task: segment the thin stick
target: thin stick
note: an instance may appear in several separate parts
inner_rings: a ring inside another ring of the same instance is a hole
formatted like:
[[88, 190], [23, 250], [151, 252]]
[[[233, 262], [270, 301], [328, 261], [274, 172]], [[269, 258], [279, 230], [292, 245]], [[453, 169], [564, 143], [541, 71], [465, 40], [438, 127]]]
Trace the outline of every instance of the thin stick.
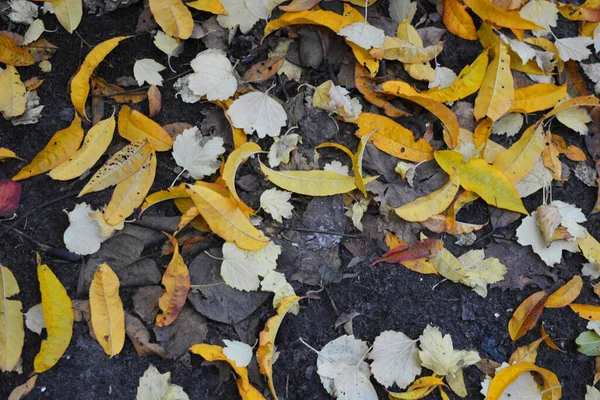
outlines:
[[[110, 98], [126, 94], [146, 91], [150, 89], [151, 85], [146, 85], [141, 87], [132, 89], [125, 90], [120, 92], [116, 92], [109, 94], [93, 95], [90, 97], [97, 97]], [[170, 77], [163, 79], [163, 82], [174, 80], [193, 72], [193, 69], [189, 69], [185, 71]]]

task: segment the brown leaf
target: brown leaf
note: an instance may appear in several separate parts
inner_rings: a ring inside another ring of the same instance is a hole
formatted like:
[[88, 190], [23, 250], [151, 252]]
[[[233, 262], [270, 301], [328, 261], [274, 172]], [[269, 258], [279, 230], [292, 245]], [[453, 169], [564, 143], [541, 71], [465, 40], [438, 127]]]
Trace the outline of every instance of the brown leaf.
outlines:
[[540, 205], [537, 210], [537, 225], [543, 236], [547, 247], [552, 240], [552, 237], [557, 228], [560, 226], [562, 219], [557, 207], [552, 205]]
[[152, 85], [148, 91], [147, 95], [149, 104], [149, 117], [151, 118], [155, 116], [160, 112], [162, 105], [162, 98], [161, 93], [159, 88], [154, 85]]
[[524, 335], [535, 326], [542, 313], [548, 296], [545, 291], [538, 291], [524, 300], [514, 312], [508, 324], [508, 330], [512, 341], [516, 341]]
[[166, 351], [159, 345], [154, 343], [150, 343], [150, 334], [148, 330], [139, 319], [125, 312], [126, 334], [133, 344], [138, 356], [142, 357], [154, 355], [157, 355], [163, 358], [168, 358]]
[[169, 135], [173, 140], [180, 134], [185, 130], [194, 127], [190, 124], [185, 122], [177, 122], [166, 125], [164, 125], [163, 128]]
[[111, 98], [117, 102], [117, 103], [124, 104], [130, 103], [135, 104], [143, 101], [147, 98], [148, 94], [145, 90], [141, 90], [126, 91], [119, 86], [108, 82], [102, 78], [94, 76], [90, 79], [95, 82], [100, 92], [103, 96]]
[[512, 364], [520, 362], [526, 362], [535, 363], [537, 356], [537, 349], [544, 339], [543, 337], [527, 345], [519, 347], [514, 351], [509, 359], [508, 363]]
[[387, 116], [395, 118], [400, 117], [406, 117], [412, 115], [393, 106], [385, 97], [385, 96], [378, 93], [373, 89], [374, 84], [367, 69], [359, 63], [356, 63], [354, 73], [354, 82], [357, 89], [364, 97], [369, 102], [377, 107], [382, 108]]
[[246, 82], [260, 82], [265, 81], [274, 76], [282, 66], [286, 58], [280, 57], [274, 57], [257, 63], [253, 65], [247, 70], [242, 79]]
[[40, 87], [44, 81], [45, 80], [38, 77], [32, 77], [24, 82], [25, 88], [26, 86], [27, 91], [31, 91], [35, 90]]
[[491, 377], [495, 377], [496, 369], [501, 366], [501, 364], [493, 360], [489, 359], [482, 359], [474, 365], [482, 372], [487, 375]]
[[596, 357], [595, 360], [595, 371], [593, 385], [596, 385], [597, 382], [600, 381], [600, 357]]
[[542, 323], [541, 326], [541, 334], [542, 338], [548, 347], [549, 347], [554, 350], [565, 352], [565, 351], [560, 349], [554, 342], [547, 334], [544, 327], [544, 323]]
[[9, 395], [8, 400], [21, 400], [27, 397], [34, 388], [38, 376], [37, 374], [32, 376], [23, 384], [15, 388]]
[[46, 39], [42, 38], [27, 45], [23, 48], [27, 49], [32, 56], [35, 62], [40, 62], [48, 60], [58, 51], [58, 47], [47, 41]]

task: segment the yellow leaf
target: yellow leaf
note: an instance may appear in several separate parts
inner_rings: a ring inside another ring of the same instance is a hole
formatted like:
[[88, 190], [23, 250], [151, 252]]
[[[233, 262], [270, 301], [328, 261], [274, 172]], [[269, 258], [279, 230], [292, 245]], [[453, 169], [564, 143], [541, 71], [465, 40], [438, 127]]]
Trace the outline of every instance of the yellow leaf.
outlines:
[[478, 121], [487, 115], [493, 121], [497, 120], [509, 110], [514, 98], [514, 86], [513, 79], [510, 67], [510, 58], [507, 45], [499, 41], [494, 58], [488, 67], [475, 102], [474, 112], [474, 116]]
[[112, 140], [116, 124], [114, 116], [99, 122], [92, 127], [88, 132], [85, 137], [82, 147], [71, 156], [67, 160], [56, 167], [49, 173], [50, 177], [56, 180], [69, 180], [81, 176], [84, 172], [93, 167], [108, 148]]
[[574, 107], [585, 106], [600, 106], [600, 100], [593, 95], [584, 96], [572, 98], [557, 105], [548, 113], [542, 118], [545, 120], [556, 115], [557, 114], [566, 110]]
[[234, 370], [239, 377], [236, 380], [240, 394], [243, 400], [264, 400], [264, 398], [260, 392], [250, 384], [247, 368], [238, 366], [235, 361], [230, 359], [223, 353], [223, 349], [221, 346], [206, 344], [195, 344], [189, 350], [193, 353], [199, 355], [209, 362], [219, 361], [223, 361], [228, 363]]
[[583, 281], [581, 276], [574, 276], [573, 278], [549, 296], [545, 304], [545, 308], [559, 308], [564, 307], [568, 305], [574, 301], [579, 295], [582, 289], [583, 285]]
[[5, 119], [16, 117], [22, 115], [26, 109], [27, 99], [25, 98], [26, 88], [20, 78], [20, 76], [16, 68], [11, 65], [7, 65], [6, 69], [0, 74], [0, 86], [2, 89], [0, 92], [0, 111]]
[[9, 395], [8, 400], [21, 400], [27, 397], [34, 388], [38, 375], [33, 375], [23, 384], [15, 388]]
[[87, 115], [85, 109], [85, 105], [90, 89], [90, 78], [94, 70], [115, 47], [123, 40], [129, 38], [129, 36], [120, 36], [105, 41], [99, 44], [90, 51], [77, 72], [71, 81], [70, 88], [71, 101], [78, 113], [87, 119]]
[[595, 321], [600, 320], [600, 306], [591, 305], [583, 304], [569, 304], [569, 307], [581, 317], [587, 320]]
[[147, 196], [143, 203], [141, 207], [142, 212], [151, 206], [160, 202], [168, 200], [186, 198], [190, 198], [190, 194], [185, 190], [187, 189], [185, 184], [180, 184], [179, 186], [171, 187], [167, 189], [159, 191]]
[[54, 0], [52, 4], [53, 6], [54, 12], [59, 22], [68, 32], [72, 34], [81, 22], [83, 14], [82, 0]]
[[91, 313], [91, 323], [97, 340], [104, 350], [106, 354], [112, 357], [120, 353], [123, 347], [125, 338], [125, 316], [122, 303], [119, 294], [120, 281], [108, 264], [100, 264], [96, 270], [89, 291], [89, 298]]
[[405, 71], [414, 79], [417, 80], [427, 81], [429, 82], [435, 80], [435, 70], [431, 66], [429, 62], [424, 63], [414, 64], [405, 63], [404, 66]]
[[224, 165], [222, 176], [234, 199], [241, 201], [236, 191], [235, 182], [235, 176], [238, 168], [246, 159], [255, 154], [262, 152], [260, 146], [252, 142], [248, 142], [243, 144], [232, 152], [227, 159]]
[[434, 376], [429, 376], [417, 379], [407, 390], [408, 391], [402, 393], [388, 392], [390, 399], [409, 400], [415, 400], [420, 399], [425, 397], [429, 394], [437, 387], [446, 386], [441, 378]]
[[34, 373], [40, 373], [46, 371], [55, 365], [60, 359], [68, 347], [72, 336], [72, 332], [74, 317], [71, 301], [64, 287], [47, 265], [41, 263], [41, 258], [37, 253], [37, 261], [38, 267], [37, 271], [42, 301], [42, 306], [47, 333], [47, 339], [42, 341], [40, 351], [36, 356], [34, 362]]
[[[466, 97], [476, 92], [480, 88], [483, 81], [488, 63], [488, 58], [487, 51], [483, 51], [476, 59], [473, 63], [463, 68], [455, 81], [449, 86], [443, 89], [433, 88], [425, 93], [433, 99], [440, 102], [452, 102]], [[458, 0], [450, 0], [454, 1]]]
[[418, 104], [439, 118], [445, 128], [444, 135], [444, 139], [449, 148], [453, 148], [457, 146], [459, 142], [460, 128], [456, 115], [444, 105], [426, 94], [417, 92], [413, 87], [406, 83], [401, 81], [389, 81], [381, 84], [382, 93], [395, 96], [409, 100]]
[[260, 332], [259, 343], [259, 347], [257, 351], [257, 357], [259, 365], [259, 369], [261, 374], [266, 376], [271, 393], [274, 399], [278, 399], [273, 381], [273, 370], [272, 366], [275, 361], [275, 341], [278, 330], [285, 316], [301, 298], [297, 296], [291, 296], [282, 299], [280, 305], [277, 310], [277, 314], [266, 321], [264, 329]]
[[147, 140], [141, 140], [132, 143], [126, 146], [113, 155], [91, 178], [81, 191], [78, 196], [79, 197], [89, 193], [99, 191], [122, 182], [136, 173], [145, 163], [148, 157], [153, 153], [153, 149]]
[[508, 362], [510, 364], [521, 362], [526, 362], [535, 363], [537, 356], [537, 350], [539, 346], [544, 340], [543, 337], [527, 345], [517, 348], [511, 355]]
[[397, 28], [396, 32], [396, 36], [401, 39], [409, 42], [414, 45], [418, 47], [423, 47], [423, 42], [416, 29], [412, 26], [407, 18], [400, 23]]
[[547, 109], [552, 108], [567, 94], [567, 83], [561, 86], [557, 86], [552, 84], [535, 84], [527, 87], [515, 89], [514, 94], [514, 100], [508, 112], [531, 113]]
[[405, 40], [396, 37], [386, 36], [383, 48], [375, 48], [370, 51], [371, 56], [377, 59], [396, 60], [406, 63], [421, 63], [429, 61], [433, 59], [441, 53], [443, 49], [443, 42], [439, 42], [433, 45], [424, 48], [415, 45]]
[[28, 66], [34, 64], [34, 59], [30, 53], [16, 45], [14, 41], [9, 37], [5, 35], [0, 35], [0, 63], [12, 66]]
[[449, 175], [454, 174], [453, 170], [456, 169], [462, 187], [469, 191], [475, 192], [489, 204], [496, 207], [527, 214], [522, 202], [514, 186], [511, 182], [500, 170], [481, 159], [475, 158], [463, 164], [463, 155], [455, 151], [446, 150], [444, 151], [436, 151], [434, 154], [436, 160], [442, 169]]
[[506, 367], [496, 373], [490, 384], [487, 395], [486, 400], [499, 400], [507, 387], [516, 381], [519, 376], [526, 372], [538, 372], [544, 379], [542, 394], [543, 392], [542, 400], [560, 399], [562, 395], [562, 389], [559, 380], [555, 374], [548, 370], [537, 366], [532, 363], [520, 362]]
[[370, 78], [369, 73], [360, 63], [356, 63], [355, 66], [354, 80], [357, 90], [363, 95], [366, 100], [377, 107], [382, 108], [387, 116], [394, 118], [410, 116], [410, 114], [395, 107], [373, 89], [374, 83]]
[[58, 166], [64, 162], [76, 152], [83, 139], [84, 134], [79, 116], [76, 113], [73, 120], [69, 127], [55, 133], [46, 146], [35, 156], [31, 162], [20, 170], [12, 179], [16, 181], [28, 178], [48, 171]]
[[154, 121], [136, 110], [132, 110], [127, 106], [123, 106], [118, 117], [118, 129], [120, 136], [132, 142], [145, 139], [151, 144], [155, 151], [166, 151], [171, 149], [173, 144], [170, 136], [164, 128]]
[[114, 226], [124, 222], [143, 201], [150, 189], [154, 181], [157, 162], [155, 153], [152, 151], [140, 169], [127, 179], [121, 182], [116, 186], [111, 199], [104, 212], [103, 218], [109, 225]]
[[[327, 196], [349, 192], [357, 188], [354, 177], [352, 177], [334, 172], [320, 170], [302, 171], [287, 170], [283, 171], [276, 171], [269, 168], [260, 161], [261, 171], [266, 175], [267, 179], [279, 187], [291, 192], [312, 196]], [[370, 178], [366, 181], [371, 181], [374, 179]]]
[[433, 159], [433, 148], [423, 138], [415, 141], [413, 133], [391, 119], [381, 115], [362, 112], [354, 123], [359, 126], [359, 130], [354, 133], [360, 138], [373, 131], [372, 139], [373, 143], [378, 149], [398, 158], [415, 162], [428, 161]]
[[508, 325], [508, 330], [512, 341], [516, 341], [524, 335], [535, 326], [541, 315], [548, 296], [545, 291], [540, 291], [533, 294], [523, 301], [517, 308], [512, 315]]
[[554, 60], [558, 61], [557, 62], [558, 70], [561, 74], [564, 69], [564, 63], [560, 57], [558, 50], [555, 44], [549, 40], [545, 38], [529, 37], [530, 38], [525, 38], [521, 41], [532, 44], [541, 48], [554, 54]]
[[449, 182], [439, 189], [423, 197], [419, 198], [412, 202], [395, 209], [396, 214], [406, 221], [417, 222], [424, 221], [436, 214], [443, 212], [452, 202], [460, 186], [458, 174], [451, 174]]
[[226, 10], [219, 0], [196, 0], [186, 4], [187, 6], [201, 11], [205, 11], [213, 14], [222, 15], [226, 15], [228, 14]]
[[2, 162], [7, 159], [15, 158], [16, 159], [20, 159], [13, 151], [7, 148], [0, 148], [0, 162]]
[[533, 30], [543, 30], [544, 28], [537, 25], [536, 24], [521, 17], [516, 13], [512, 13], [494, 5], [488, 0], [464, 0], [464, 3], [477, 15], [483, 20], [489, 21], [498, 26], [512, 29]]
[[356, 154], [352, 157], [353, 171], [355, 179], [355, 183], [358, 189], [362, 192], [365, 197], [368, 197], [363, 176], [362, 164], [363, 160], [364, 153], [366, 146], [374, 132], [373, 131], [361, 137]]
[[511, 183], [515, 184], [532, 171], [543, 150], [544, 145], [543, 124], [530, 126], [523, 134], [520, 139], [509, 148], [500, 153], [495, 160], [493, 165], [505, 174]]
[[194, 27], [194, 23], [191, 12], [181, 0], [150, 0], [149, 3], [150, 9], [157, 23], [167, 35], [184, 39], [188, 39], [191, 35]]
[[187, 191], [191, 196], [199, 212], [204, 218], [213, 232], [229, 242], [233, 242], [239, 247], [245, 250], [258, 250], [266, 246], [271, 241], [263, 233], [255, 228], [233, 200], [229, 199], [216, 191], [204, 186], [196, 185], [188, 186]]
[[444, 0], [444, 9], [443, 20], [444, 24], [449, 31], [455, 35], [467, 40], [478, 40], [477, 32], [472, 19], [466, 10], [465, 6], [461, 4], [458, 0]]
[[182, 257], [179, 253], [179, 247], [176, 239], [172, 235], [167, 235], [173, 246], [174, 250], [172, 258], [162, 278], [162, 283], [166, 290], [159, 300], [159, 307], [162, 312], [156, 316], [156, 326], [162, 327], [167, 326], [174, 322], [180, 313], [186, 301], [190, 286], [190, 278], [188, 269]]
[[578, 245], [584, 256], [590, 263], [600, 263], [600, 244], [587, 230], [585, 238], [578, 239]]
[[0, 313], [3, 317], [0, 321], [0, 370], [4, 372], [12, 371], [19, 361], [24, 342], [24, 336], [22, 306], [21, 301], [15, 300], [9, 300], [9, 298], [19, 293], [19, 286], [12, 272], [6, 267], [0, 264]]

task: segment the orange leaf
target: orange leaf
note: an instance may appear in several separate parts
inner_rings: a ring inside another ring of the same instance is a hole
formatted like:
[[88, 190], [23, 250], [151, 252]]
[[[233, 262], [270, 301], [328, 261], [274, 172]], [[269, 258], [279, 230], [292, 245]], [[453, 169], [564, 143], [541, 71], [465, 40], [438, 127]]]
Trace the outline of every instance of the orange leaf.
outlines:
[[156, 316], [156, 326], [162, 327], [167, 326], [174, 322], [180, 313], [185, 303], [190, 287], [190, 279], [188, 269], [182, 257], [179, 253], [179, 247], [177, 242], [173, 236], [165, 233], [173, 245], [174, 250], [172, 258], [162, 278], [162, 283], [166, 290], [159, 300], [159, 307], [163, 311]]
[[520, 362], [528, 362], [535, 363], [537, 356], [537, 349], [544, 339], [543, 337], [527, 345], [517, 348], [512, 354], [509, 359], [508, 363], [512, 364]]
[[434, 257], [444, 246], [442, 241], [429, 238], [422, 241], [418, 241], [412, 246], [403, 243], [403, 244], [391, 249], [380, 258], [374, 261], [371, 266], [373, 266], [381, 262], [393, 263], [424, 258]]
[[561, 287], [548, 297], [547, 302], [546, 300], [545, 308], [561, 308], [566, 306], [573, 302], [579, 295], [583, 286], [583, 282], [581, 276], [574, 276], [571, 280]]
[[569, 307], [581, 317], [587, 320], [600, 320], [600, 306], [589, 305], [585, 304], [569, 304]]
[[123, 106], [118, 116], [118, 129], [120, 136], [132, 142], [139, 140], [146, 139], [151, 144], [155, 151], [166, 151], [172, 149], [172, 140], [168, 133], [156, 122], [136, 110], [131, 110], [130, 106]]
[[524, 300], [514, 312], [508, 324], [508, 330], [512, 341], [516, 341], [523, 336], [535, 326], [542, 313], [547, 297], [546, 291], [538, 291]]
[[285, 59], [284, 57], [274, 57], [268, 59], [264, 61], [261, 61], [249, 67], [249, 68], [244, 74], [242, 78], [244, 82], [262, 82], [267, 80], [272, 77], [277, 73], [284, 63]]
[[547, 345], [552, 349], [564, 352], [564, 351], [559, 348], [552, 340], [547, 334], [544, 327], [544, 325], [542, 322], [541, 327], [541, 332], [542, 338]]
[[147, 93], [149, 104], [149, 117], [151, 118], [155, 116], [160, 112], [162, 104], [162, 98], [160, 90], [157, 86], [152, 85], [149, 89]]
[[542, 400], [557, 400], [561, 398], [562, 390], [560, 383], [556, 375], [552, 372], [546, 369], [537, 366], [532, 363], [525, 362], [521, 362], [509, 366], [497, 372], [495, 376], [490, 384], [487, 395], [486, 400], [499, 400], [505, 389], [511, 384], [516, 381], [519, 376], [526, 372], [538, 372], [543, 378]]
[[444, 0], [444, 7], [443, 22], [448, 30], [455, 35], [467, 40], [477, 40], [478, 38], [476, 29], [474, 25], [473, 20], [466, 10], [465, 6], [461, 4], [458, 0]]
[[488, 0], [463, 0], [466, 5], [476, 14], [482, 19], [491, 22], [500, 27], [516, 29], [520, 29], [543, 30], [544, 28], [539, 26], [534, 23], [519, 16], [519, 14], [508, 12], [508, 11], [494, 5]]
[[374, 84], [367, 69], [363, 67], [360, 63], [356, 63], [355, 66], [354, 82], [357, 89], [364, 97], [369, 102], [377, 107], [382, 108], [387, 116], [394, 118], [411, 116], [412, 115], [399, 109], [394, 106], [382, 96], [373, 89]]
[[34, 60], [31, 54], [25, 50], [16, 45], [14, 41], [9, 37], [4, 35], [0, 35], [0, 63], [3, 63], [7, 65], [18, 66], [28, 66], [34, 64]]
[[266, 376], [271, 393], [275, 400], [278, 400], [273, 381], [273, 371], [272, 366], [274, 362], [275, 341], [278, 330], [286, 314], [301, 298], [297, 296], [290, 296], [282, 299], [280, 305], [277, 310], [277, 314], [266, 321], [264, 329], [260, 333], [259, 347], [257, 351], [257, 356], [260, 373]]

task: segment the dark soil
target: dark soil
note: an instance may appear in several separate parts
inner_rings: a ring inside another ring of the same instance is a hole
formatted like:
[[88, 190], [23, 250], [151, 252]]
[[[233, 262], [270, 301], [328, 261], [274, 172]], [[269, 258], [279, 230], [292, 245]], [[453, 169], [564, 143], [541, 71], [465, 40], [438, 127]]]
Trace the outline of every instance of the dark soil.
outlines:
[[[380, 231], [378, 240], [342, 237], [342, 244], [362, 245], [365, 261], [343, 272], [358, 274], [321, 288], [293, 282], [299, 295], [316, 290], [318, 298], [302, 300], [299, 316], [287, 315], [277, 337], [278, 360], [274, 366], [275, 384], [281, 399], [329, 399], [316, 374], [316, 355], [298, 340], [302, 338], [318, 349], [345, 332], [335, 326], [339, 314], [355, 311], [361, 314], [353, 321], [354, 335], [371, 343], [384, 330], [399, 330], [414, 338], [418, 337], [427, 324], [436, 325], [452, 336], [455, 348], [477, 350], [481, 356], [500, 362], [507, 360], [515, 347], [508, 335], [507, 324], [512, 312], [525, 298], [540, 288], [555, 289], [580, 272], [583, 256], [566, 254], [562, 263], [553, 269], [555, 279], [536, 280], [522, 291], [492, 288], [485, 300], [463, 285], [440, 281], [439, 277], [414, 273], [399, 265], [381, 264], [371, 268], [370, 263], [384, 252], [377, 244], [384, 235]], [[192, 399], [233, 399], [238, 397], [235, 382], [231, 379], [221, 384], [218, 368], [203, 365], [199, 356], [185, 356], [176, 360], [164, 360], [158, 357], [138, 358], [129, 340], [119, 356], [109, 359], [89, 333], [84, 323], [76, 323], [70, 347], [56, 366], [39, 376], [30, 399], [134, 399], [139, 378], [151, 362], [162, 372], [172, 371], [172, 382], [182, 386]], [[91, 46], [115, 36], [133, 33], [142, 8], [139, 4], [101, 16], [86, 15], [76, 34], [70, 35], [59, 26], [53, 16], [42, 16], [48, 30], [58, 29], [43, 36], [60, 48], [51, 61], [53, 68], [37, 91], [45, 107], [39, 124], [15, 127], [0, 119], [0, 147], [8, 147], [28, 161], [42, 149], [53, 134], [68, 125], [73, 115], [67, 84]], [[594, 374], [594, 359], [577, 353], [574, 340], [587, 324], [567, 308], [544, 311], [542, 318], [548, 333], [565, 353], [541, 347], [537, 364], [555, 372], [563, 385], [565, 399], [581, 399]], [[0, 262], [10, 268], [19, 283], [21, 291], [17, 298], [22, 301], [24, 312], [40, 301], [35, 259], [36, 244], [12, 230], [0, 237]], [[64, 209], [69, 210], [82, 200], [72, 196], [34, 212], [15, 227], [44, 245], [64, 250], [62, 234], [69, 224]], [[167, 58], [155, 48], [150, 35], [146, 34], [124, 42], [95, 73], [112, 82], [121, 75], [131, 75], [135, 59], [153, 58], [164, 64]], [[89, 177], [69, 182], [58, 182], [42, 175], [24, 181], [20, 215], [50, 200], [81, 189]], [[187, 104], [175, 99], [171, 81], [162, 88], [164, 107], [156, 119], [159, 123], [186, 122], [199, 126], [203, 117], [199, 110], [213, 106], [207, 103]], [[469, 248], [455, 246], [453, 236], [424, 233], [443, 239], [448, 249], [458, 256], [472, 248], [487, 248], [493, 241], [506, 248], [507, 257], [518, 246], [513, 238], [518, 222], [493, 232], [507, 240], [494, 239], [491, 226], [477, 233], [479, 240]], [[265, 57], [269, 48], [259, 45], [264, 22], [247, 35], [237, 34], [229, 54], [244, 61], [237, 66], [240, 72]], [[26, 329], [22, 374], [6, 373], [0, 375], [0, 398], [5, 399], [13, 388], [23, 383], [32, 372], [34, 359], [42, 338]], [[597, 192], [572, 176], [564, 185], [554, 183], [553, 198], [580, 206], [586, 215], [592, 210]], [[446, 34], [446, 46], [438, 61], [457, 72], [482, 51], [478, 43], [464, 41]], [[49, 253], [43, 255], [72, 298], [76, 298], [77, 281], [83, 262], [68, 262]], [[167, 188], [173, 180], [175, 164], [170, 153], [159, 153], [157, 176], [151, 192]], [[189, 68], [189, 61], [205, 47], [200, 40], [188, 40], [182, 56], [171, 61], [178, 74]], [[221, 339], [239, 339], [232, 326], [209, 321], [207, 343], [222, 344]], [[489, 215], [488, 207], [478, 201], [462, 211], [458, 218], [469, 222], [486, 222]], [[274, 314], [270, 298], [249, 318], [260, 322], [248, 332], [255, 338], [267, 319]], [[479, 398], [480, 383], [484, 375], [474, 366], [464, 372], [470, 398]], [[273, 79], [263, 85], [279, 84], [272, 94], [284, 100], [296, 94], [296, 83]], [[330, 78], [331, 70], [324, 60], [318, 69], [306, 69], [305, 79], [313, 85]], [[85, 196], [84, 200], [96, 208], [108, 203], [111, 190]], [[355, 130], [352, 125], [342, 125], [339, 134], [329, 140], [356, 146], [356, 138], [343, 132]], [[0, 178], [11, 177], [24, 165], [20, 162], [8, 161], [0, 165]], [[174, 206], [164, 203], [149, 210], [146, 215], [178, 216]], [[568, 143], [585, 148], [582, 138], [575, 133], [555, 127]], [[600, 237], [600, 217], [596, 213], [584, 225], [596, 238]], [[127, 311], [133, 314], [132, 301], [136, 288], [123, 288], [121, 294]], [[578, 302], [592, 304], [599, 302], [587, 283]], [[538, 193], [524, 200], [527, 210], [532, 211], [543, 201]], [[310, 199], [301, 198], [292, 226], [302, 226], [299, 217]], [[18, 69], [24, 79], [41, 74], [36, 66]], [[528, 247], [530, 268], [547, 269]], [[346, 266], [354, 255], [340, 245], [341, 265]], [[255, 174], [263, 181], [252, 161], [237, 175]], [[517, 343], [523, 345], [540, 337], [537, 328]], [[241, 194], [256, 208], [259, 192]], [[116, 136], [109, 155], [125, 142]], [[255, 374], [253, 383], [267, 391], [265, 383]], [[346, 234], [361, 234], [347, 222]], [[374, 219], [379, 211], [373, 206], [367, 214]], [[154, 245], [146, 254], [156, 254], [161, 245]], [[168, 257], [154, 257], [162, 265], [167, 265]], [[209, 16], [197, 12], [194, 19], [201, 21]], [[382, 387], [376, 384], [381, 398], [387, 396]], [[295, 268], [283, 266], [289, 277]], [[434, 11], [428, 2], [423, 10]], [[378, 8], [384, 15], [385, 1]], [[4, 221], [0, 233], [11, 222]], [[142, 110], [146, 111], [147, 103], [141, 103]], [[430, 398], [440, 398], [435, 392]], [[214, 241], [216, 249], [222, 244]]]

